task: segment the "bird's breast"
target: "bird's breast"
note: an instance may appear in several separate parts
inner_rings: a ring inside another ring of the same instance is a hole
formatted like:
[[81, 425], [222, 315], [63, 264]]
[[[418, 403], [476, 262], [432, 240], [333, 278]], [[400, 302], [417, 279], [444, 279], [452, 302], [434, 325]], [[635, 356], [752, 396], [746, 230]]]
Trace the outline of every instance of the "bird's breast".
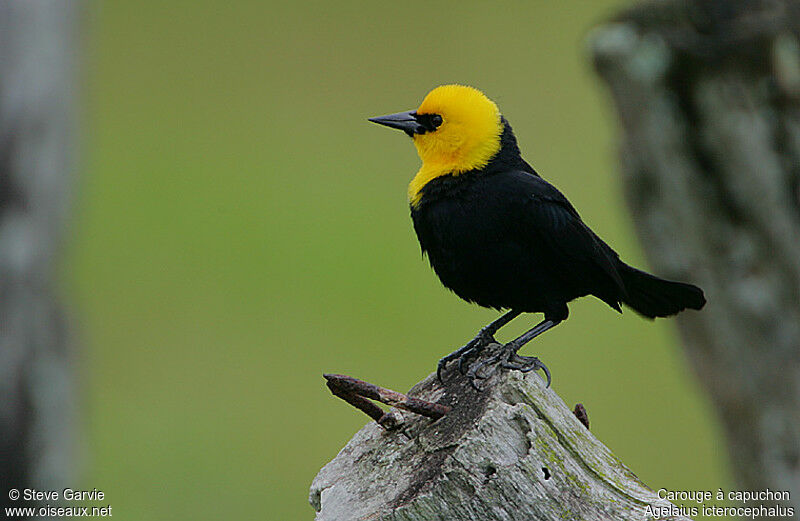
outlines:
[[411, 209], [414, 227], [422, 249], [426, 254], [432, 267], [443, 284], [464, 299], [488, 307], [512, 307], [518, 299], [518, 295], [536, 270], [536, 261], [529, 246], [515, 239], [517, 223], [509, 208], [490, 187], [486, 189], [466, 181], [458, 185], [440, 186], [439, 182], [433, 181], [436, 185], [425, 190], [419, 204]]

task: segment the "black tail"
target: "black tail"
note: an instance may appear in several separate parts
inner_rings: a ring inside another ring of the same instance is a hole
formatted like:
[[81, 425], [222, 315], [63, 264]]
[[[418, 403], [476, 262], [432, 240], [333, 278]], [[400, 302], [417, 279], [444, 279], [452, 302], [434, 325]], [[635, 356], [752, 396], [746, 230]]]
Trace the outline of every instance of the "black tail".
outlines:
[[699, 310], [703, 307], [706, 301], [702, 290], [694, 285], [661, 279], [620, 262], [617, 268], [627, 291], [627, 296], [622, 302], [647, 318], [663, 317], [673, 315], [687, 308]]

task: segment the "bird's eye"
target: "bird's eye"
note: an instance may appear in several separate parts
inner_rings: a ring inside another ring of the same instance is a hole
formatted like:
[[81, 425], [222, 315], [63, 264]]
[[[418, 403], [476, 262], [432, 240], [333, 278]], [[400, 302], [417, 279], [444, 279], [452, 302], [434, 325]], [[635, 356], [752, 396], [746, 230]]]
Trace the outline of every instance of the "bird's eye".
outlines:
[[419, 127], [414, 132], [417, 134], [423, 134], [434, 131], [443, 123], [443, 119], [441, 115], [428, 113], [420, 114], [412, 114], [419, 124]]

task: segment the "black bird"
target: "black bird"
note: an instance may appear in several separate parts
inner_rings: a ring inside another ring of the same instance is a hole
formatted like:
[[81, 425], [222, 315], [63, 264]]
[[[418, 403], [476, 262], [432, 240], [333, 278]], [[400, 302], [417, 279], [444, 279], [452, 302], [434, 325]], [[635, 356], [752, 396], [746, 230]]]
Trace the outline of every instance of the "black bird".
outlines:
[[628, 265], [584, 223], [565, 196], [545, 180], [521, 157], [512, 129], [495, 104], [479, 90], [461, 85], [442, 85], [429, 93], [418, 109], [369, 119], [373, 122], [404, 131], [414, 142], [423, 164], [409, 185], [411, 215], [420, 245], [442, 283], [465, 301], [507, 312], [483, 328], [469, 343], [438, 361], [438, 378], [448, 363], [456, 358], [463, 373], [465, 361], [494, 341], [495, 332], [522, 313], [542, 312], [545, 320], [503, 347], [500, 353], [471, 365], [466, 375], [477, 389], [476, 379], [488, 378], [481, 369], [488, 366], [528, 371], [542, 368], [550, 385], [550, 372], [536, 357], [518, 356], [517, 351], [528, 342], [568, 318], [568, 302], [592, 294], [620, 313], [622, 303], [648, 318], [671, 316], [687, 308], [701, 309], [706, 302], [702, 289], [689, 284], [664, 280]]

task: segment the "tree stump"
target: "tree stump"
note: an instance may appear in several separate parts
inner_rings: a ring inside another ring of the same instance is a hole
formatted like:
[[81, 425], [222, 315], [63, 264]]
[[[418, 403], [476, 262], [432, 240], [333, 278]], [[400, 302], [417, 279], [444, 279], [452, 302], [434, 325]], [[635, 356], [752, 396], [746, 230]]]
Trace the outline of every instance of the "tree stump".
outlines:
[[412, 388], [409, 395], [453, 407], [449, 413], [437, 421], [403, 412], [400, 427], [388, 432], [373, 421], [360, 430], [331, 462], [322, 469], [312, 483], [309, 503], [317, 510], [317, 521], [383, 520], [387, 521], [480, 520], [648, 520], [648, 511], [667, 514], [662, 519], [685, 520], [674, 505], [660, 499], [609, 451], [537, 375], [502, 371], [491, 378], [484, 392], [475, 391], [457, 370], [449, 370], [442, 386], [433, 374]]

